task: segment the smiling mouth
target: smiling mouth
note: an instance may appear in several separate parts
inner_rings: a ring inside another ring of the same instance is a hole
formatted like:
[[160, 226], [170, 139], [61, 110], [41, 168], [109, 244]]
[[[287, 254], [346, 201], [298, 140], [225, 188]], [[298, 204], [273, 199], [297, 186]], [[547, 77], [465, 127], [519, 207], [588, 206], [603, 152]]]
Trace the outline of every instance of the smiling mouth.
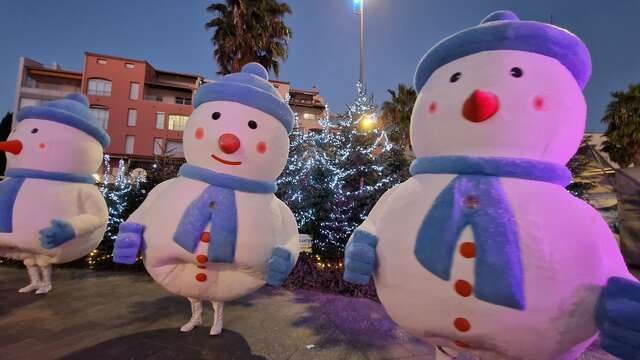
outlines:
[[225, 160], [213, 154], [211, 154], [211, 157], [215, 160], [226, 165], [230, 165], [235, 166], [241, 165], [241, 162], [237, 161], [231, 161]]

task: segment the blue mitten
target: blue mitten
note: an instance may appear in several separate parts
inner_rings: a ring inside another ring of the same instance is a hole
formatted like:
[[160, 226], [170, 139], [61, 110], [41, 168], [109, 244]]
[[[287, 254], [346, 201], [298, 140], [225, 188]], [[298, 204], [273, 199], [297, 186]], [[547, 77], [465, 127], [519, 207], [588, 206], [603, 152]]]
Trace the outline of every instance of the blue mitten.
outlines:
[[115, 263], [126, 264], [135, 264], [138, 253], [142, 245], [144, 226], [140, 224], [132, 222], [125, 222], [120, 225], [118, 234], [114, 245], [113, 256], [113, 260]]
[[43, 229], [39, 231], [40, 237], [40, 241], [43, 248], [48, 249], [52, 249], [64, 244], [69, 241], [73, 239], [76, 235], [75, 231], [70, 223], [66, 221], [57, 219], [53, 219], [51, 222], [51, 226]]
[[270, 285], [277, 287], [280, 287], [284, 283], [294, 266], [291, 253], [288, 249], [278, 246], [273, 249], [271, 258], [267, 264], [267, 275], [266, 282]]
[[375, 271], [377, 263], [376, 249], [378, 238], [374, 235], [362, 230], [356, 230], [346, 247], [345, 256], [345, 271], [343, 277], [344, 280], [355, 284], [364, 285], [368, 283], [370, 278]]
[[611, 277], [602, 291], [596, 309], [596, 322], [600, 332], [602, 349], [624, 360], [640, 360], [640, 283], [619, 277]]

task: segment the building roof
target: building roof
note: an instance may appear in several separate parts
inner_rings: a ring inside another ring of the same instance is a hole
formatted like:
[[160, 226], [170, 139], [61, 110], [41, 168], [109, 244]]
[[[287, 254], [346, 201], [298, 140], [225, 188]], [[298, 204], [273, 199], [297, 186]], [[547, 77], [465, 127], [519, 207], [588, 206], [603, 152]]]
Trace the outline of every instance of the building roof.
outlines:
[[158, 69], [156, 68], [146, 60], [141, 60], [110, 55], [94, 53], [95, 52], [89, 52], [85, 51], [85, 55], [90, 55], [100, 57], [116, 59], [126, 61], [144, 63], [153, 69], [154, 71], [162, 73], [172, 74], [190, 77], [197, 78], [205, 78], [202, 76], [197, 74], [185, 73], [178, 72]]

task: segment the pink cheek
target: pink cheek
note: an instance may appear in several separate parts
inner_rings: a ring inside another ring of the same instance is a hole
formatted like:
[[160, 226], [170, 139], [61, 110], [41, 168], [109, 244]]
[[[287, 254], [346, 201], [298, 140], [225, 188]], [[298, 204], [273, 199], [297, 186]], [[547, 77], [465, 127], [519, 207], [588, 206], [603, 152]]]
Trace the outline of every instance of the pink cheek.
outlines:
[[202, 140], [204, 137], [204, 129], [200, 127], [198, 127], [195, 132], [195, 138], [198, 140]]
[[39, 149], [43, 150], [47, 147], [45, 143], [40, 143], [38, 146]]
[[434, 114], [437, 110], [437, 102], [433, 101], [434, 102], [431, 102], [428, 108], [428, 112], [431, 114]]
[[256, 149], [258, 153], [262, 154], [266, 153], [267, 149], [267, 144], [263, 141], [262, 141], [257, 144]]
[[534, 110], [541, 111], [543, 110], [545, 106], [545, 102], [543, 98], [539, 96], [536, 96], [533, 101]]

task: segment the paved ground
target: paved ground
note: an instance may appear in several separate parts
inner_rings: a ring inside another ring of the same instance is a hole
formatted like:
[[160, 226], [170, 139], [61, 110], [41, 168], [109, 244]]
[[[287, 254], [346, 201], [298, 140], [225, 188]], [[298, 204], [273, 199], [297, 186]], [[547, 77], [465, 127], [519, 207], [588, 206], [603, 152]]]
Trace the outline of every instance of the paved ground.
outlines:
[[[312, 360], [317, 359], [346, 360], [383, 359], [434, 360], [434, 350], [409, 336], [393, 324], [379, 304], [368, 300], [343, 297], [305, 291], [292, 292], [265, 288], [253, 295], [225, 305], [225, 329], [219, 337], [212, 337], [207, 334], [211, 325], [211, 311], [205, 312], [205, 324], [192, 333], [183, 334], [177, 330], [190, 316], [188, 301], [171, 295], [158, 286], [145, 273], [101, 272], [72, 269], [54, 270], [54, 289], [49, 295], [19, 294], [15, 290], [27, 283], [26, 272], [21, 269], [0, 266], [0, 359], [92, 359], [193, 359]], [[597, 349], [593, 349], [580, 360], [613, 359]]]

